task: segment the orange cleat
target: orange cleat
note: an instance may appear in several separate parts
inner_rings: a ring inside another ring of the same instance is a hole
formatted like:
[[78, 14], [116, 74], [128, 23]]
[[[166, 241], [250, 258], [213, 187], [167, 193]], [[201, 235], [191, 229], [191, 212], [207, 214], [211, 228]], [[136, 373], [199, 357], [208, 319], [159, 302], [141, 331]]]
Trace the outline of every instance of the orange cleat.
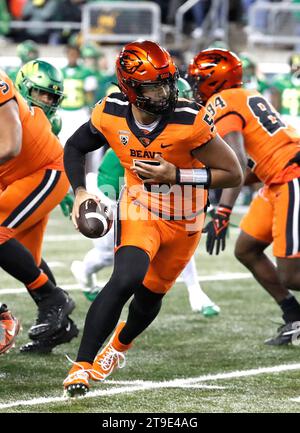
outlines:
[[121, 368], [125, 367], [126, 362], [125, 358], [125, 354], [128, 349], [132, 346], [132, 343], [125, 345], [119, 341], [118, 336], [121, 331], [127, 322], [123, 321], [118, 324], [114, 333], [112, 337], [108, 343], [99, 354], [95, 357], [90, 375], [91, 378], [96, 381], [103, 381], [107, 377], [113, 372], [115, 368]]
[[72, 367], [63, 383], [64, 387], [64, 392], [65, 396], [70, 397], [78, 397], [83, 396], [89, 391], [89, 387], [90, 370], [93, 366], [87, 362], [74, 362]]
[[5, 304], [1, 304], [0, 307], [0, 354], [4, 354], [6, 352], [12, 347], [14, 346], [15, 340], [20, 330], [20, 324], [19, 320], [12, 315]]

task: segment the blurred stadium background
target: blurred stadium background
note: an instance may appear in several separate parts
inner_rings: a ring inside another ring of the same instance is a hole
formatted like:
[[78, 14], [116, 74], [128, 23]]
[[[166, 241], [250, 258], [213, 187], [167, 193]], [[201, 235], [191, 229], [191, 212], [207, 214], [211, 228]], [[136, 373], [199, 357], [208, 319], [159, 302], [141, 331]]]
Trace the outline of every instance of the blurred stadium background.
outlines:
[[[112, 82], [116, 82], [114, 74], [114, 62], [116, 54], [124, 43], [140, 38], [158, 41], [169, 50], [174, 57], [183, 77], [190, 59], [200, 50], [209, 47], [225, 47], [244, 56], [252, 78], [249, 85], [254, 86], [257, 80], [264, 82], [264, 94], [279, 77], [289, 76], [291, 69], [291, 55], [300, 65], [300, 58], [294, 55], [300, 51], [300, 2], [296, 0], [203, 0], [111, 1], [67, 0], [0, 0], [0, 65], [13, 79], [18, 67], [28, 59], [24, 50], [24, 41], [30, 40], [35, 43], [38, 50], [35, 55], [62, 68], [68, 65], [68, 57], [76, 56], [75, 63], [85, 67], [85, 72], [81, 73], [83, 91], [76, 101], [71, 101], [70, 75], [65, 82], [65, 94], [68, 96], [63, 103], [63, 129], [60, 137], [63, 145], [67, 135], [79, 125], [73, 120], [71, 129], [66, 129], [70, 121], [65, 111], [86, 107], [87, 113], [94, 103], [107, 93]], [[299, 100], [297, 90], [299, 84], [295, 81], [293, 96], [290, 91], [286, 98], [286, 104], [293, 105], [293, 112], [298, 111]], [[68, 53], [67, 46], [78, 47], [78, 54]]]
[[[0, 412], [261, 412], [300, 412], [299, 387], [297, 388], [299, 348], [264, 347], [263, 340], [274, 332], [274, 321], [280, 321], [280, 310], [233, 257], [233, 244], [238, 230], [232, 228], [228, 248], [222, 257], [213, 259], [206, 254], [202, 242], [197, 255], [199, 277], [208, 293], [222, 308], [218, 318], [207, 319], [191, 313], [186, 294], [180, 281], [168, 296], [161, 315], [151, 328], [137, 344], [134, 353], [128, 355], [128, 367], [105, 384], [102, 398], [100, 393], [90, 400], [69, 404], [61, 399], [62, 381], [69, 366], [64, 359], [65, 351], [74, 359], [79, 342], [77, 338], [69, 346], [58, 346], [51, 356], [33, 356], [28, 363], [28, 356], [18, 353], [17, 348], [1, 359], [0, 384]], [[274, 95], [273, 89], [277, 89], [282, 97], [277, 107], [296, 126], [300, 116], [300, 0], [180, 0], [138, 1], [30, 0], [0, 0], [0, 67], [13, 75], [33, 49], [35, 55], [65, 70], [65, 99], [61, 112], [63, 121], [62, 142], [83, 123], [94, 103], [110, 91], [111, 83], [115, 82], [114, 71], [115, 56], [124, 43], [140, 38], [158, 41], [175, 57], [182, 77], [191, 58], [200, 50], [211, 46], [228, 48], [241, 55], [245, 70], [245, 85], [258, 87], [268, 98]], [[72, 260], [81, 259], [91, 245], [90, 241], [75, 233], [71, 224], [56, 210], [50, 222], [45, 243], [45, 254], [63, 287], [78, 289], [70, 270]], [[1, 289], [13, 311], [22, 319], [24, 330], [18, 340], [17, 346], [27, 341], [25, 334], [32, 321], [31, 301], [16, 281], [1, 272]], [[77, 322], [82, 326], [89, 303], [79, 292], [75, 292]], [[235, 223], [250, 202], [253, 191], [245, 188], [238, 201]], [[184, 383], [178, 387], [171, 381], [176, 378], [201, 377], [204, 385]], [[77, 82], [69, 83], [73, 76], [66, 71], [71, 58], [81, 71]], [[229, 377], [205, 379], [201, 375], [227, 373]], [[284, 88], [277, 83], [289, 79], [288, 94], [283, 99]], [[145, 380], [140, 389], [127, 390], [138, 380]], [[229, 375], [242, 370], [253, 371], [244, 378], [238, 373]], [[110, 269], [101, 274], [101, 281], [109, 277]], [[110, 392], [113, 387], [121, 387], [119, 392]], [[150, 380], [161, 384], [151, 388]], [[163, 380], [170, 381], [170, 386], [162, 386]], [[83, 110], [75, 121], [76, 110]], [[259, 372], [258, 368], [267, 368], [266, 372]], [[123, 392], [128, 394], [125, 401], [122, 397]]]

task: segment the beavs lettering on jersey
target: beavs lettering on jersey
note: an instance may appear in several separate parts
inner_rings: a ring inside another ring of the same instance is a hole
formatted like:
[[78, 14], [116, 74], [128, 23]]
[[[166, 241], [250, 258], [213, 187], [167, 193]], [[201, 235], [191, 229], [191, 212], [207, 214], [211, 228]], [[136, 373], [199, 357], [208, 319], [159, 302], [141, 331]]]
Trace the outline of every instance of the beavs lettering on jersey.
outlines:
[[130, 149], [130, 156], [132, 157], [145, 158], [154, 159], [157, 154], [161, 156], [162, 156], [162, 152], [149, 151], [145, 151], [133, 149]]

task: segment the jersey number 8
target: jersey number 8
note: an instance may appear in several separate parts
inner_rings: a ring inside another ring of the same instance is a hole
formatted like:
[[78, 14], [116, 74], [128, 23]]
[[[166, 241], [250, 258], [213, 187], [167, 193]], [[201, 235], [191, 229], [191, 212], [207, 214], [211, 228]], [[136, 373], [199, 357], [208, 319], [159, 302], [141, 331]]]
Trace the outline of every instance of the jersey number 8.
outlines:
[[269, 135], [273, 135], [280, 129], [286, 127], [285, 123], [281, 120], [278, 114], [263, 97], [259, 96], [252, 96], [254, 97], [249, 97], [248, 102], [250, 108], [252, 112], [259, 122]]

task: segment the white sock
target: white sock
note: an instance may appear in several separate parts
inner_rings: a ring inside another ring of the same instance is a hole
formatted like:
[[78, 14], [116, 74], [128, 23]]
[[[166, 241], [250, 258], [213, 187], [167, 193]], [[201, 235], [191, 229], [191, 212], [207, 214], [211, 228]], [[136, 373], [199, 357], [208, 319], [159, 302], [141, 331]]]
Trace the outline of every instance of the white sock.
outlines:
[[201, 287], [198, 280], [198, 276], [195, 261], [194, 256], [193, 256], [182, 272], [181, 276], [183, 279], [188, 291], [189, 295], [189, 299], [192, 310], [201, 310], [205, 306], [210, 306], [215, 305], [210, 299], [204, 292]]

